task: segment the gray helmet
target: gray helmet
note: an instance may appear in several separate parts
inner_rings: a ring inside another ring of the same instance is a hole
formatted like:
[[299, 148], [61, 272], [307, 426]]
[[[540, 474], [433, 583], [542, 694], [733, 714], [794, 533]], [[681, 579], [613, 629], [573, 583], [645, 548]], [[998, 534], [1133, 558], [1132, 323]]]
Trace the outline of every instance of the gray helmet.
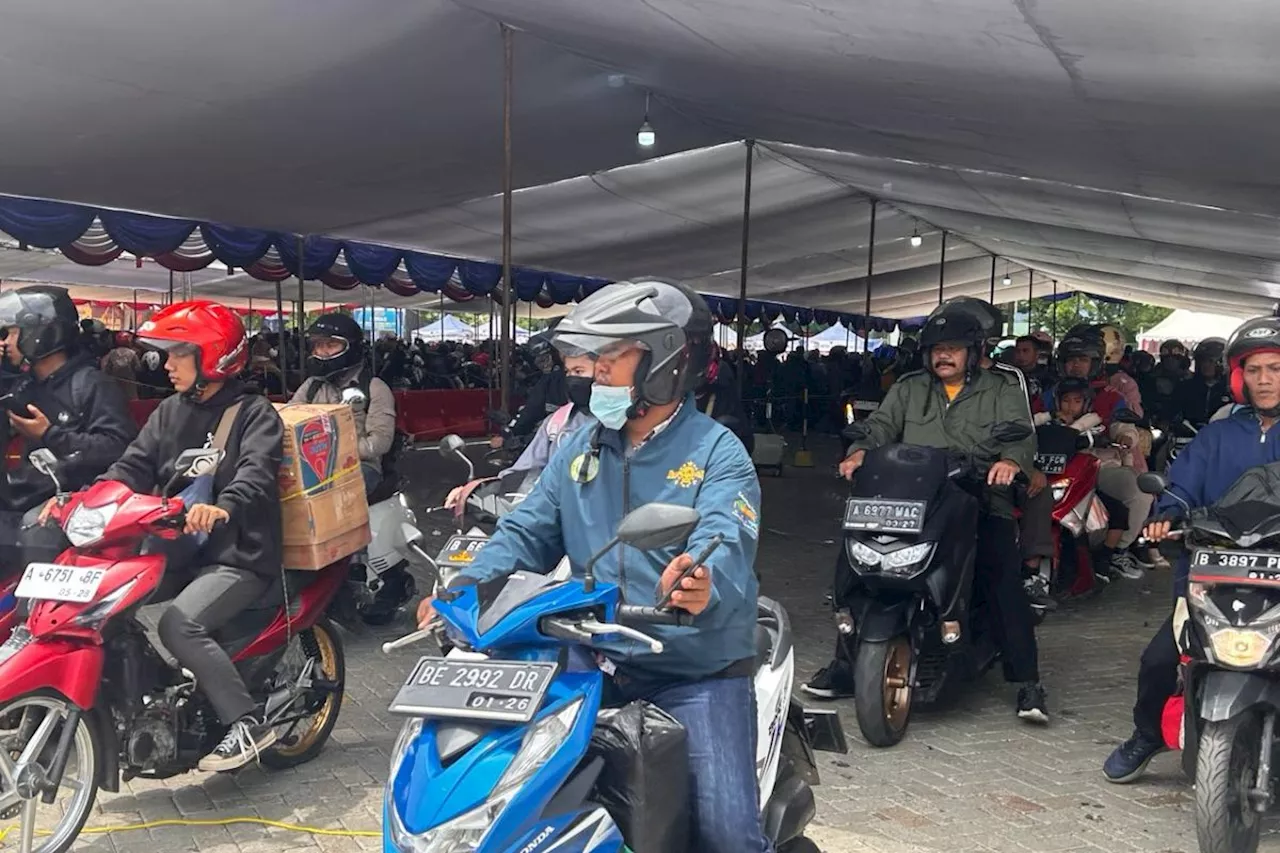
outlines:
[[632, 414], [641, 415], [647, 406], [670, 404], [697, 388], [710, 362], [713, 327], [712, 316], [703, 298], [685, 285], [660, 279], [645, 278], [620, 282], [601, 288], [578, 304], [553, 331], [553, 345], [565, 356], [588, 354], [598, 356], [620, 343], [633, 342], [646, 352], [637, 369], [634, 384], [637, 399]]

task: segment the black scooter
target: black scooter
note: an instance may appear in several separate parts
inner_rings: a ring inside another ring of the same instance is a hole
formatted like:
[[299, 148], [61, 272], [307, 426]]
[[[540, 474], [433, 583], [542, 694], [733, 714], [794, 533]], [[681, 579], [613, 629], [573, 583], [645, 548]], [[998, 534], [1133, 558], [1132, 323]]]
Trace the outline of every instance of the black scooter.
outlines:
[[[1273, 498], [1280, 486], [1280, 465], [1259, 466], [1247, 471], [1213, 507], [1187, 509], [1185, 523], [1174, 533], [1190, 551], [1189, 581], [1185, 610], [1179, 601], [1173, 628], [1186, 662], [1180, 668], [1181, 693], [1172, 704], [1182, 703], [1182, 764], [1185, 773], [1195, 781], [1196, 829], [1201, 853], [1253, 853], [1258, 847], [1263, 816], [1276, 799], [1277, 719], [1280, 715], [1280, 507]], [[1139, 486], [1150, 494], [1169, 494], [1181, 502], [1166, 476], [1152, 471], [1139, 477]]]
[[[978, 678], [998, 660], [998, 649], [984, 617], [985, 606], [972, 607], [976, 532], [981, 504], [987, 495], [986, 472], [1000, 445], [1020, 441], [1032, 434], [1028, 423], [1009, 422], [996, 425], [986, 446], [975, 447], [972, 455], [960, 455], [941, 449], [902, 444], [888, 445], [868, 453], [854, 480], [843, 523], [848, 573], [838, 570], [834, 598], [840, 631], [848, 635], [853, 654], [856, 712], [862, 735], [871, 745], [883, 747], [898, 744], [906, 733], [913, 702], [933, 703], [951, 680]], [[855, 423], [846, 433], [856, 441], [864, 428]]]

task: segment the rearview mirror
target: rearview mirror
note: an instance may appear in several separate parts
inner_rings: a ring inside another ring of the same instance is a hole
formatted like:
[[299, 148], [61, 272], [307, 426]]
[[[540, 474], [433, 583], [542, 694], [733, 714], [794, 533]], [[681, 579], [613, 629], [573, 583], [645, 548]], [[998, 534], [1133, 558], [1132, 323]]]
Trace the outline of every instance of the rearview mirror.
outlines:
[[367, 395], [359, 387], [348, 387], [342, 391], [342, 402], [350, 407], [354, 410], [359, 410], [364, 408], [368, 401]]
[[991, 435], [994, 440], [1000, 443], [1014, 443], [1024, 440], [1032, 435], [1033, 429], [1029, 423], [1021, 421], [1007, 421], [996, 424], [993, 428]]
[[786, 351], [788, 345], [791, 339], [790, 335], [783, 329], [774, 327], [764, 332], [763, 339], [763, 345], [765, 350], [774, 354], [780, 354]]
[[618, 540], [640, 550], [647, 551], [676, 544], [687, 539], [700, 520], [700, 512], [690, 507], [659, 503], [650, 503], [628, 513], [619, 525], [616, 534]]
[[462, 454], [465, 447], [465, 441], [459, 436], [455, 434], [448, 434], [441, 439], [439, 445], [439, 450], [442, 456], [448, 456]]
[[1165, 492], [1170, 486], [1170, 481], [1168, 477], [1163, 474], [1155, 472], [1147, 472], [1137, 476], [1137, 485], [1142, 492], [1153, 495], [1159, 495]]
[[52, 451], [47, 448], [39, 448], [30, 453], [28, 458], [33, 467], [42, 474], [56, 479], [56, 467], [57, 461], [55, 456]]

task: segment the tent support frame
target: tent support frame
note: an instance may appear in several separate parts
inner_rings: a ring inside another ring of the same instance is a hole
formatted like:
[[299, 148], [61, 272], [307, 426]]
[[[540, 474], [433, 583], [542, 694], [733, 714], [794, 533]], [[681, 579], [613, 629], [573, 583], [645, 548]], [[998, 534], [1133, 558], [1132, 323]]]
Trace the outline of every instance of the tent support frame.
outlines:
[[746, 304], [748, 288], [748, 273], [750, 226], [750, 211], [755, 140], [748, 138], [745, 142], [744, 193], [742, 227], [739, 299], [737, 309], [737, 347], [739, 355], [739, 361], [736, 378], [739, 396], [743, 393], [745, 381], [746, 365], [741, 359], [745, 344], [746, 318]]

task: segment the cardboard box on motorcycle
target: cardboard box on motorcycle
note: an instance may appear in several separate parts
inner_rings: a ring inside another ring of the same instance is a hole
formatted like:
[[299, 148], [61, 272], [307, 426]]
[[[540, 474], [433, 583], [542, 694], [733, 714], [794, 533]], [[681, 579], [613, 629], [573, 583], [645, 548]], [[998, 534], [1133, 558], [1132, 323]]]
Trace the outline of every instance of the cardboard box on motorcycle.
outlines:
[[276, 408], [284, 424], [283, 456], [279, 476], [283, 522], [284, 567], [296, 570], [315, 570], [364, 548], [371, 540], [367, 501], [360, 469], [355, 421], [347, 405], [277, 404]]

